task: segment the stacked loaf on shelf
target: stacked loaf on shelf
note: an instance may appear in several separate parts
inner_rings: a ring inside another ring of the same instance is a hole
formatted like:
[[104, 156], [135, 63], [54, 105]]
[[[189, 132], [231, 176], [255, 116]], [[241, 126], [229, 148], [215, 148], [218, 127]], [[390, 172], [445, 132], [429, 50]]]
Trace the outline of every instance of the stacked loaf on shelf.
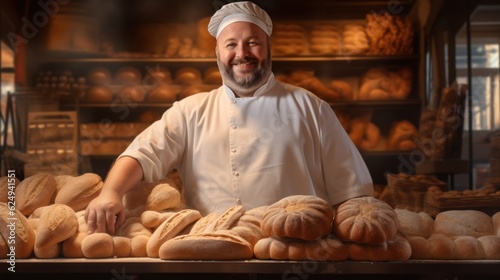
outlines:
[[[83, 211], [91, 200], [100, 192], [102, 181], [99, 176], [90, 173], [78, 176], [38, 174], [20, 181], [16, 189], [16, 210], [8, 206], [9, 196], [0, 200], [0, 252], [4, 258], [8, 252], [7, 241], [11, 238], [7, 220], [14, 215], [17, 220], [15, 234], [16, 244], [16, 258], [89, 258], [144, 257], [167, 259], [252, 259], [336, 261], [345, 260], [361, 260], [378, 261], [416, 259], [500, 259], [500, 217], [498, 213], [491, 216], [479, 211], [469, 210], [441, 212], [434, 220], [428, 213], [393, 208], [388, 204], [373, 197], [363, 197], [350, 199], [334, 208], [319, 197], [300, 195], [286, 197], [270, 205], [247, 210], [240, 205], [231, 207], [221, 214], [211, 213], [203, 217], [197, 210], [186, 208], [184, 201], [184, 190], [178, 174], [172, 173], [165, 179], [155, 183], [141, 183], [125, 195], [123, 200], [126, 211], [126, 218], [113, 235], [102, 233], [89, 234]], [[6, 187], [2, 182], [0, 190], [4, 191]]]

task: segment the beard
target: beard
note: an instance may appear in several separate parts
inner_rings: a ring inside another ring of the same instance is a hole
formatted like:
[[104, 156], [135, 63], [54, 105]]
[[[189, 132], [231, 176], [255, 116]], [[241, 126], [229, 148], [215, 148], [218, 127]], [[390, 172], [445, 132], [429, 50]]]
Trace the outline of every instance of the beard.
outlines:
[[[269, 51], [267, 58], [263, 60], [259, 63], [257, 59], [248, 56], [242, 59], [237, 58], [233, 60], [227, 65], [222, 63], [218, 57], [217, 59], [217, 63], [223, 79], [224, 83], [233, 90], [241, 94], [252, 93], [258, 88], [266, 82], [270, 75], [271, 71], [271, 56]], [[246, 74], [242, 77], [236, 75], [232, 67], [234, 65], [240, 64], [242, 63], [253, 63], [258, 66], [251, 72]]]

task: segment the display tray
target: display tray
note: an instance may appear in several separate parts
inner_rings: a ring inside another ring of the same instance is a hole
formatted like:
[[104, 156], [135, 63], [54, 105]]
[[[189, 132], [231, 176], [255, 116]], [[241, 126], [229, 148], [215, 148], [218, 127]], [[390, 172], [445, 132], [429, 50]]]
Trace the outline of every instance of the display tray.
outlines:
[[[145, 273], [186, 273], [251, 274], [295, 274], [299, 273], [314, 274], [352, 274], [435, 275], [500, 275], [500, 260], [415, 260], [382, 262], [358, 261], [325, 262], [307, 261], [244, 260], [238, 261], [206, 261], [194, 260], [184, 261], [162, 260], [154, 258], [116, 258], [112, 259], [20, 259], [15, 261], [15, 273], [57, 274], [74, 273], [80, 274], [89, 273], [108, 273], [125, 271], [130, 274]], [[3, 259], [0, 264], [0, 273], [7, 273], [10, 266], [8, 260]]]

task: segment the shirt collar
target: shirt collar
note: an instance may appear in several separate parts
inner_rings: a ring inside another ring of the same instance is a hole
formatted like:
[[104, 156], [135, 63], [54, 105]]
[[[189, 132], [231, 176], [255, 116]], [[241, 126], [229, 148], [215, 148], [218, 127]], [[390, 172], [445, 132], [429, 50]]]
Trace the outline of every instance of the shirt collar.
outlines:
[[[265, 84], [264, 84], [259, 88], [255, 91], [253, 97], [258, 97], [263, 95], [267, 93], [273, 86], [275, 82], [274, 76], [275, 75], [271, 72], [270, 76]], [[222, 84], [225, 91], [228, 96], [232, 101], [236, 99], [236, 95], [226, 84]]]

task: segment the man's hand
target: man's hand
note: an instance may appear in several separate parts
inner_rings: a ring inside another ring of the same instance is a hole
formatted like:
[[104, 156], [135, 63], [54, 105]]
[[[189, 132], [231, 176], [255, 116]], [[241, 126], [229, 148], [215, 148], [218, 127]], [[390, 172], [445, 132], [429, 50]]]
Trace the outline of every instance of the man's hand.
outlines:
[[111, 190], [103, 190], [98, 197], [91, 201], [88, 206], [85, 213], [85, 217], [88, 227], [89, 234], [96, 232], [105, 232], [111, 235], [115, 234], [116, 229], [121, 225], [122, 225], [125, 219], [125, 210], [122, 201], [122, 196], [119, 194]]

